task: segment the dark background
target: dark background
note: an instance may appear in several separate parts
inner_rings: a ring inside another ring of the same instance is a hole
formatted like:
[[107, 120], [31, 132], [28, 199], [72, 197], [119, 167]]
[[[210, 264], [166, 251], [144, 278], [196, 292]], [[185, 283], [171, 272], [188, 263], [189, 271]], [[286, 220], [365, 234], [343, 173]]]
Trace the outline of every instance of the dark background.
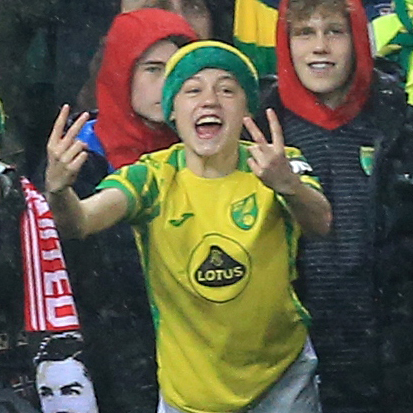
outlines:
[[[18, 164], [25, 175], [31, 177], [44, 154], [47, 137], [60, 106], [64, 103], [75, 105], [77, 95], [88, 78], [89, 64], [113, 18], [120, 10], [120, 0], [0, 0], [0, 98], [3, 102], [7, 118], [7, 132], [0, 145], [0, 160]], [[231, 42], [235, 0], [204, 0], [212, 16], [213, 38]], [[388, 4], [390, 0], [363, 0], [370, 19], [377, 14], [379, 8]], [[277, 6], [279, 0], [264, 0], [268, 5]]]
[[[88, 67], [91, 59], [98, 47], [100, 40], [108, 29], [113, 18], [120, 11], [120, 0], [35, 0], [0, 0], [0, 97], [7, 115], [6, 124], [7, 133], [0, 145], [0, 158], [4, 161], [19, 164], [24, 174], [31, 177], [44, 154], [47, 137], [60, 106], [64, 103], [75, 104], [78, 92], [89, 76]], [[214, 38], [231, 42], [234, 0], [206, 0], [207, 5], [213, 17]]]

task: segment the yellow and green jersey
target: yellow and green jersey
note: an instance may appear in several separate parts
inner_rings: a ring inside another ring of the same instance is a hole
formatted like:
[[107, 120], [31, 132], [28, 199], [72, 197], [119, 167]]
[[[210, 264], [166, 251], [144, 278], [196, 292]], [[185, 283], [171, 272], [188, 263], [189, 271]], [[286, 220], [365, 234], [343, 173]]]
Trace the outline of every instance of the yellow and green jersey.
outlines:
[[[158, 379], [162, 393], [167, 403], [185, 412], [214, 412], [235, 411], [249, 404], [278, 379], [302, 350], [307, 334], [306, 322], [309, 317], [295, 295], [290, 281], [295, 277], [295, 259], [299, 227], [292, 218], [284, 199], [265, 186], [250, 170], [246, 161], [249, 155], [246, 142], [240, 144], [238, 168], [228, 176], [212, 179], [197, 176], [186, 167], [184, 145], [177, 144], [168, 149], [144, 156], [138, 163], [122, 168], [106, 178], [97, 189], [117, 187], [126, 194], [128, 201], [128, 220], [133, 226], [146, 275], [157, 333]], [[287, 147], [286, 152], [294, 169], [303, 171], [309, 169], [299, 150]], [[317, 179], [303, 173], [302, 181], [319, 189]]]

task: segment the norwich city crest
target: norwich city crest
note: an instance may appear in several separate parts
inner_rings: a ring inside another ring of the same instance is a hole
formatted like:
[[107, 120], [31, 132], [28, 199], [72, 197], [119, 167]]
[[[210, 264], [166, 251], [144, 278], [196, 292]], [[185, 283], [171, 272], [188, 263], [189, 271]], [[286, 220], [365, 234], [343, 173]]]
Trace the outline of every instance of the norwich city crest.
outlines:
[[371, 176], [373, 170], [374, 156], [374, 147], [366, 146], [361, 146], [360, 149], [360, 163], [362, 167], [363, 170], [367, 176]]
[[258, 212], [258, 208], [257, 203], [256, 196], [257, 195], [253, 194], [241, 200], [236, 202], [231, 205], [231, 216], [235, 224], [240, 228], [244, 230], [249, 230], [255, 223], [257, 218]]

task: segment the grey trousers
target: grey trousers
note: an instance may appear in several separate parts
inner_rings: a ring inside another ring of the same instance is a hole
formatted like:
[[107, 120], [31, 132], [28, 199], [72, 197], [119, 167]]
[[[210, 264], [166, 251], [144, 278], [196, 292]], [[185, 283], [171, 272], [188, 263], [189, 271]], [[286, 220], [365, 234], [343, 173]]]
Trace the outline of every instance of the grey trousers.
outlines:
[[[318, 361], [310, 340], [308, 338], [303, 350], [297, 359], [287, 370], [284, 374], [253, 406], [234, 413], [320, 413], [322, 412], [319, 396], [317, 380], [315, 373]], [[157, 413], [186, 413], [168, 405], [160, 393], [160, 396]], [[213, 412], [216, 413], [225, 413], [223, 412]]]

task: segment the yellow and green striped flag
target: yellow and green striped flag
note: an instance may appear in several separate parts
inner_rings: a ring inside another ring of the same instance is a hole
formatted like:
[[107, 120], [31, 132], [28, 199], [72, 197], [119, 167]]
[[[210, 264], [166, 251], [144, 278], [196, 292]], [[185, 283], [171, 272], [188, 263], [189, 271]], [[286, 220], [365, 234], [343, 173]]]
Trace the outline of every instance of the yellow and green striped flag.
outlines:
[[413, 105], [413, 0], [394, 0], [393, 4], [395, 12], [375, 18], [371, 24], [373, 29], [374, 49], [373, 51], [377, 56], [382, 57], [397, 63], [403, 70], [406, 77], [406, 81], [403, 85], [408, 95], [408, 103]]
[[234, 27], [234, 45], [246, 54], [253, 62], [258, 70], [260, 77], [269, 74], [274, 74], [276, 70], [275, 41], [275, 34], [276, 24], [278, 17], [278, 11], [277, 9], [279, 0], [236, 0], [235, 6]]

